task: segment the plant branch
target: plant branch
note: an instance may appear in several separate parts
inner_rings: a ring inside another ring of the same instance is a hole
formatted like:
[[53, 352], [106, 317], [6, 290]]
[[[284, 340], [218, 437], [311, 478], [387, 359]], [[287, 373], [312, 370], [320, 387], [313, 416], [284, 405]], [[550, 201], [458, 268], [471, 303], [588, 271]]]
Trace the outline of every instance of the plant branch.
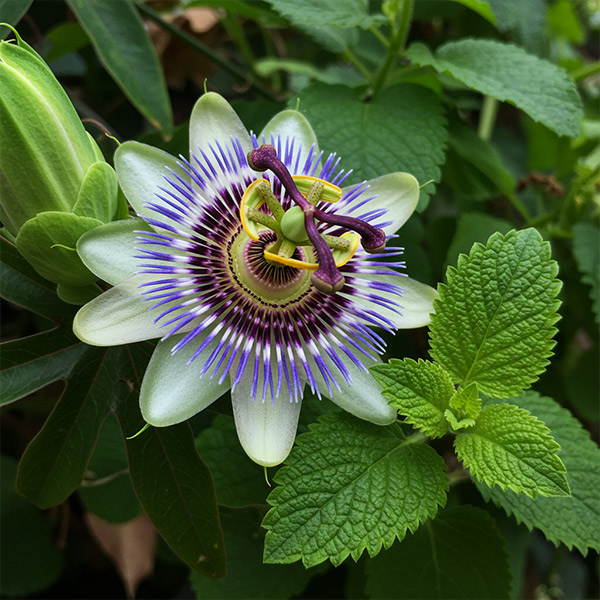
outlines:
[[276, 100], [274, 93], [262, 84], [248, 77], [247, 71], [233, 64], [220, 56], [210, 48], [192, 36], [182, 31], [175, 26], [161, 18], [161, 16], [153, 9], [147, 5], [138, 3], [137, 8], [142, 14], [170, 33], [213, 62], [231, 74], [239, 80], [247, 84], [264, 97], [272, 100]]

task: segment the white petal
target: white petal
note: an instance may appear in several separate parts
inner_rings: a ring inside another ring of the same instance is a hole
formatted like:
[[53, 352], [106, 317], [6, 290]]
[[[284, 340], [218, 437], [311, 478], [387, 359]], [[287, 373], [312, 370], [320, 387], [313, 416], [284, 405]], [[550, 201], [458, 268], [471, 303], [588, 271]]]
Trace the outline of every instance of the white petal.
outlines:
[[[331, 400], [343, 409], [357, 417], [379, 425], [387, 425], [395, 421], [397, 417], [397, 411], [388, 405], [388, 400], [381, 395], [381, 387], [369, 373], [360, 369], [345, 356], [343, 360], [352, 378], [352, 384], [348, 384], [343, 377], [336, 377], [341, 389], [332, 388], [332, 392], [329, 396]], [[381, 361], [373, 361], [361, 355], [360, 359], [367, 369]]]
[[110, 284], [115, 285], [136, 274], [138, 270], [137, 266], [141, 261], [135, 258], [136, 231], [152, 231], [149, 226], [142, 218], [133, 218], [119, 221], [115, 221], [88, 231], [77, 241], [77, 251], [84, 264], [97, 276]]
[[172, 177], [168, 167], [184, 178], [189, 179], [182, 169], [177, 164], [177, 160], [169, 154], [159, 149], [134, 141], [127, 141], [120, 146], [115, 153], [115, 168], [120, 185], [127, 199], [138, 215], [146, 217], [157, 218], [157, 213], [144, 205], [148, 202], [162, 204], [155, 194], [163, 194], [158, 186], [168, 189], [170, 185], [165, 181], [165, 177]]
[[187, 362], [206, 336], [200, 336], [172, 355], [170, 350], [185, 335], [178, 335], [158, 343], [145, 372], [140, 393], [140, 409], [145, 420], [152, 425], [161, 427], [178, 423], [193, 416], [211, 404], [230, 388], [229, 377], [225, 377], [224, 383], [218, 384], [219, 375], [211, 379], [210, 372], [201, 377], [200, 369], [212, 350], [212, 345], [188, 365]]
[[[264, 466], [274, 466], [283, 462], [291, 450], [295, 438], [301, 405], [301, 399], [297, 402], [291, 401], [287, 383], [283, 381], [279, 396], [271, 402], [269, 393], [264, 403], [261, 401], [263, 376], [259, 376], [257, 400], [253, 400], [251, 394], [253, 378], [253, 363], [249, 363], [241, 380], [231, 394], [234, 418], [239, 439], [242, 446], [249, 457], [255, 462]], [[236, 370], [232, 369], [232, 378]], [[254, 361], [252, 353], [250, 361]]]
[[114, 346], [160, 337], [164, 334], [152, 320], [158, 315], [156, 311], [147, 311], [151, 303], [143, 301], [138, 286], [150, 280], [147, 275], [135, 275], [105, 292], [82, 307], [76, 315], [73, 324], [74, 333], [85, 343], [96, 346]]
[[314, 143], [316, 152], [318, 148], [316, 135], [309, 122], [302, 114], [295, 110], [284, 110], [273, 117], [262, 130], [258, 138], [260, 144], [264, 135], [266, 143], [271, 143], [270, 139], [272, 133], [275, 139], [279, 134], [284, 148], [286, 138], [295, 138], [295, 149], [301, 144], [302, 150], [300, 157], [299, 166], [303, 165], [310, 149]]
[[[383, 228], [388, 235], [394, 233], [405, 223], [415, 210], [419, 197], [419, 183], [415, 177], [407, 173], [395, 172], [368, 181], [369, 189], [365, 190], [356, 200], [351, 202], [345, 207], [343, 212], [359, 219], [362, 214], [380, 208], [385, 208], [388, 212], [377, 221], [382, 222], [392, 222]], [[376, 199], [364, 205], [352, 213], [349, 213], [353, 205], [376, 195]], [[343, 188], [343, 195], [352, 190], [355, 186]]]
[[408, 277], [368, 274], [353, 275], [351, 276], [366, 280], [390, 283], [403, 288], [402, 296], [389, 292], [376, 289], [370, 289], [360, 286], [358, 289], [393, 301], [398, 307], [398, 313], [366, 299], [348, 295], [356, 303], [382, 316], [392, 322], [397, 329], [406, 329], [422, 327], [430, 323], [430, 315], [434, 312], [433, 302], [438, 296], [437, 291], [433, 288]]
[[210, 157], [209, 145], [214, 145], [216, 139], [222, 146], [230, 145], [231, 137], [239, 139], [245, 154], [252, 149], [251, 139], [247, 130], [229, 103], [220, 95], [212, 92], [208, 92], [199, 98], [194, 107], [190, 119], [190, 152], [198, 156], [200, 148]]

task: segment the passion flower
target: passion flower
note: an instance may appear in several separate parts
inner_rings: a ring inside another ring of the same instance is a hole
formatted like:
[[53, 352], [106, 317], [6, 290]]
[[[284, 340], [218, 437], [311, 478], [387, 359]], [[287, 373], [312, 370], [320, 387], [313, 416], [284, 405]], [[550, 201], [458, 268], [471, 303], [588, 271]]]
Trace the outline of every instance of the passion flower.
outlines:
[[270, 466], [283, 462], [293, 445], [305, 385], [317, 396], [322, 394], [356, 416], [383, 425], [396, 418], [367, 369], [384, 351], [385, 344], [375, 327], [390, 331], [426, 325], [436, 291], [403, 275], [400, 248], [385, 248], [385, 243], [413, 212], [420, 190], [414, 176], [399, 172], [343, 188], [350, 171], [340, 170], [338, 157], [319, 153], [313, 129], [299, 112], [287, 110], [275, 116], [258, 137], [247, 132], [229, 104], [215, 93], [205, 94], [196, 104], [190, 122], [191, 158], [177, 161], [159, 150], [131, 141], [118, 149], [115, 161], [121, 187], [140, 218], [117, 222], [96, 229], [82, 237], [77, 248], [88, 268], [115, 286], [83, 307], [75, 318], [74, 331], [83, 341], [96, 345], [116, 345], [161, 337], [144, 376], [140, 397], [141, 414], [153, 426], [168, 426], [195, 415], [230, 389], [238, 437], [248, 455], [259, 464]]

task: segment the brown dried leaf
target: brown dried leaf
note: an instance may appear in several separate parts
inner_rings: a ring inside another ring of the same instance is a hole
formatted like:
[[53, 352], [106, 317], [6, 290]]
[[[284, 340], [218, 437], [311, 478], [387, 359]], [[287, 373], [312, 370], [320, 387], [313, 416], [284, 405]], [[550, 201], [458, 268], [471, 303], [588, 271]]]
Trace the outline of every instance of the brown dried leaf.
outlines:
[[128, 597], [133, 598], [139, 583], [153, 572], [156, 550], [156, 531], [149, 518], [144, 514], [128, 522], [121, 524], [115, 524], [107, 522], [90, 513], [86, 513], [85, 518], [86, 524], [93, 537], [102, 549], [114, 563], [121, 577]]

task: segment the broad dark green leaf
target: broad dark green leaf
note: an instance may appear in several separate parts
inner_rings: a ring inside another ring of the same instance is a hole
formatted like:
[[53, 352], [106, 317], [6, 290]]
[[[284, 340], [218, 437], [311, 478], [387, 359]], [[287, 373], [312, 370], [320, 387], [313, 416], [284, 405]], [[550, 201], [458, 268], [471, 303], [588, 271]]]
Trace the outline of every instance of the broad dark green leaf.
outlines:
[[114, 415], [110, 414], [105, 420], [100, 432], [97, 443], [88, 465], [85, 477], [79, 490], [79, 494], [87, 509], [103, 520], [114, 523], [121, 523], [129, 521], [139, 515], [142, 510], [134, 491], [129, 475], [125, 445], [118, 421]]
[[306, 569], [300, 565], [274, 565], [264, 564], [262, 560], [262, 549], [264, 541], [264, 531], [260, 526], [260, 511], [252, 508], [241, 509], [221, 508], [221, 518], [227, 551], [227, 573], [224, 578], [216, 580], [203, 577], [197, 573], [191, 573], [191, 583], [198, 599], [210, 598], [216, 600], [236, 600], [241, 598], [263, 600], [295, 597], [302, 592], [310, 578], [323, 569], [318, 568]]
[[522, 46], [530, 52], [541, 56], [545, 53], [546, 15], [546, 2], [542, 0], [529, 0], [525, 3], [521, 0], [486, 0], [495, 16], [497, 27], [500, 31], [509, 33], [512, 40]]
[[266, 498], [270, 490], [265, 480], [263, 469], [247, 457], [238, 439], [233, 418], [223, 415], [217, 415], [213, 421], [210, 428], [203, 430], [196, 439], [196, 446], [200, 455], [210, 470], [213, 477], [219, 504], [237, 507], [259, 504], [267, 505]]
[[28, 337], [0, 344], [0, 388], [2, 392], [1, 404], [7, 404], [20, 399], [54, 381], [67, 377], [74, 365], [88, 348], [75, 337], [69, 327], [65, 326]]
[[74, 368], [66, 389], [43, 427], [27, 448], [21, 460], [17, 482], [18, 491], [39, 507], [45, 508], [61, 503], [78, 487], [83, 477], [96, 442], [102, 423], [112, 408], [129, 395], [133, 396], [132, 391], [120, 378], [120, 366], [125, 357], [126, 348], [105, 349], [89, 348]]
[[0, 537], [0, 593], [3, 598], [30, 597], [44, 597], [39, 594], [55, 582], [61, 574], [63, 566], [63, 556], [54, 543], [52, 523], [27, 501], [16, 493], [15, 484], [17, 465], [14, 459], [2, 455], [0, 462], [1, 490], [0, 513], [0, 526], [2, 533]]
[[[429, 180], [439, 181], [447, 135], [442, 105], [433, 92], [422, 87], [410, 84], [400, 84], [389, 87], [368, 103], [363, 102], [354, 91], [346, 87], [315, 84], [301, 91], [299, 110], [305, 114], [316, 132], [320, 148], [327, 152], [336, 152], [343, 157], [342, 166], [347, 169], [353, 168], [352, 181], [374, 178], [391, 172], [402, 171], [413, 174], [421, 184]], [[434, 192], [435, 186], [429, 185], [422, 190], [419, 209], [425, 208], [427, 195]], [[293, 97], [289, 104], [295, 106], [297, 97]]]
[[421, 528], [387, 551], [380, 554], [367, 564], [368, 578], [366, 588], [368, 598], [380, 599], [435, 600], [458, 599], [471, 600], [496, 599], [503, 600], [510, 597], [510, 575], [504, 541], [498, 531], [494, 521], [485, 511], [467, 505], [442, 511], [432, 520], [427, 521]]
[[40, 276], [35, 271], [20, 254], [14, 245], [0, 237], [0, 278], [2, 282], [1, 291], [1, 297], [38, 314], [49, 318], [53, 320], [72, 319], [74, 312], [74, 308], [62, 302], [55, 293], [53, 284]]
[[[0, 0], [0, 21], [13, 25], [16, 25], [29, 8], [33, 0]], [[4, 39], [10, 31], [7, 27], [0, 27], [0, 39]]]
[[[141, 504], [159, 532], [172, 549], [191, 569], [209, 577], [220, 577], [226, 573], [225, 553], [216, 500], [215, 489], [210, 472], [198, 455], [192, 431], [188, 423], [162, 428], [151, 428], [133, 439], [126, 440], [126, 444], [131, 480]], [[144, 424], [136, 401], [121, 404], [117, 412], [123, 436], [131, 436], [138, 432]], [[138, 370], [136, 388], [144, 370]]]
[[131, 0], [110, 1], [100, 0], [67, 0], [91, 40], [101, 61], [129, 99], [150, 122], [168, 137], [172, 132], [173, 126], [171, 108], [164, 77], [154, 48], [142, 21]]

